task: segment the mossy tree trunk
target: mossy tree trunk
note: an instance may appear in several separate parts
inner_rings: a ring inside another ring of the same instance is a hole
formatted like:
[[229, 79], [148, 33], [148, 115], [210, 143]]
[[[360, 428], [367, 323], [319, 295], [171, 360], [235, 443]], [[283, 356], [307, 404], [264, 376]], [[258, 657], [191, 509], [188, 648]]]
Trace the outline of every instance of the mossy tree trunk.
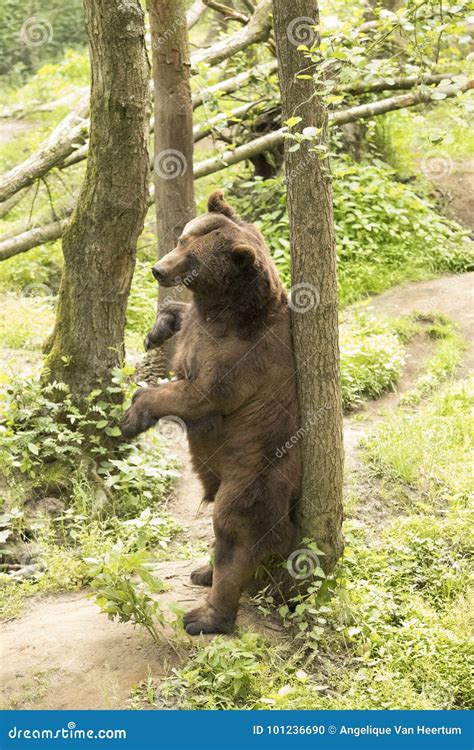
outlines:
[[[156, 215], [159, 257], [163, 256], [173, 249], [185, 225], [195, 214], [193, 171], [193, 108], [190, 81], [191, 69], [185, 0], [149, 0], [150, 27], [152, 42], [154, 93], [154, 174]], [[163, 303], [170, 294], [176, 299], [184, 299], [184, 291], [174, 288], [170, 290], [161, 287], [159, 291], [159, 304]], [[172, 354], [172, 339], [164, 347], [168, 365]]]
[[44, 380], [66, 382], [78, 402], [95, 387], [109, 383], [112, 369], [122, 362], [126, 307], [135, 265], [137, 239], [142, 229], [147, 204], [149, 159], [147, 148], [150, 110], [149, 83], [149, 68], [145, 45], [144, 15], [139, 0], [84, 0], [91, 61], [91, 115], [90, 146], [85, 177], [75, 209], [63, 237], [64, 264], [55, 327], [48, 344]]
[[[328, 158], [318, 158], [318, 153], [327, 157], [327, 151], [314, 151], [315, 141], [302, 143], [299, 150], [292, 150], [293, 140], [287, 139], [285, 149], [285, 161], [291, 241], [292, 281], [292, 321], [302, 425], [303, 429], [303, 481], [298, 513], [302, 536], [313, 538], [325, 554], [320, 563], [327, 570], [331, 570], [342, 552], [342, 492], [343, 470], [342, 414], [339, 365], [336, 259], [331, 180]], [[319, 42], [314, 28], [319, 22], [318, 0], [273, 0], [274, 18], [284, 122], [295, 116], [301, 119], [295, 130], [317, 134], [318, 149], [327, 147], [327, 114], [319, 96], [315, 96], [315, 83], [310, 74], [318, 72], [317, 64], [311, 65], [298, 48], [299, 43]], [[296, 78], [304, 70], [305, 78]]]

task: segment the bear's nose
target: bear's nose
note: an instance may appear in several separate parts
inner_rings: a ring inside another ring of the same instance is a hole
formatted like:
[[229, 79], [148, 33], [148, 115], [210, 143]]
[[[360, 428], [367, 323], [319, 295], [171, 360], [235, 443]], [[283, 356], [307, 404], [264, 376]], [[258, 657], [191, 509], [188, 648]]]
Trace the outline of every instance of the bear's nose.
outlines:
[[160, 269], [159, 265], [156, 265], [152, 267], [152, 273], [154, 277], [157, 281], [159, 281], [163, 279], [165, 275], [164, 271]]

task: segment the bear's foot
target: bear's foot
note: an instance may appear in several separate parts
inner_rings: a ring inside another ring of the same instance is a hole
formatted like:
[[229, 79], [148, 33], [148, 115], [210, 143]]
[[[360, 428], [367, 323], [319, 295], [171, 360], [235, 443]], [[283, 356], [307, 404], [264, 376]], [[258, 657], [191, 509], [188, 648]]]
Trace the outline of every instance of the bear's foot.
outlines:
[[190, 577], [192, 582], [196, 585], [208, 587], [212, 586], [213, 572], [212, 566], [208, 564], [197, 569], [191, 572]]
[[231, 632], [234, 626], [235, 618], [234, 614], [230, 615], [224, 612], [219, 612], [210, 602], [202, 606], [190, 611], [184, 615], [183, 621], [186, 632], [191, 635], [227, 633]]

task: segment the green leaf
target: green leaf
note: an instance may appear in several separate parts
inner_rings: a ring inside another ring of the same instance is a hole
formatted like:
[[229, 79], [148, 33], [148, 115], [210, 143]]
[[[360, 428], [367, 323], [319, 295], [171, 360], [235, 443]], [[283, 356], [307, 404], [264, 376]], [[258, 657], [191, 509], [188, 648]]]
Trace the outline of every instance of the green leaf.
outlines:
[[302, 121], [302, 118], [297, 116], [295, 116], [290, 118], [284, 123], [290, 128], [296, 125]]
[[105, 430], [106, 434], [113, 437], [117, 437], [121, 436], [121, 432], [119, 427], [115, 426], [116, 427], [108, 428]]

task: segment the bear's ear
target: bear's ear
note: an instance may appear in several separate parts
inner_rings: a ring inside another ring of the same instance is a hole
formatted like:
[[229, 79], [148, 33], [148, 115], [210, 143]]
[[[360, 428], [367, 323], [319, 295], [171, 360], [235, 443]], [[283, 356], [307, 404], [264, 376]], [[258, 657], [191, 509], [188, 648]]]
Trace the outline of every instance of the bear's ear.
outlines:
[[256, 254], [255, 250], [251, 245], [243, 243], [236, 243], [232, 248], [232, 254], [235, 261], [240, 265], [247, 265], [249, 266], [254, 264], [256, 260]]
[[208, 213], [219, 213], [237, 222], [238, 217], [229, 204], [225, 200], [223, 192], [219, 190], [216, 190], [209, 195], [208, 202]]

